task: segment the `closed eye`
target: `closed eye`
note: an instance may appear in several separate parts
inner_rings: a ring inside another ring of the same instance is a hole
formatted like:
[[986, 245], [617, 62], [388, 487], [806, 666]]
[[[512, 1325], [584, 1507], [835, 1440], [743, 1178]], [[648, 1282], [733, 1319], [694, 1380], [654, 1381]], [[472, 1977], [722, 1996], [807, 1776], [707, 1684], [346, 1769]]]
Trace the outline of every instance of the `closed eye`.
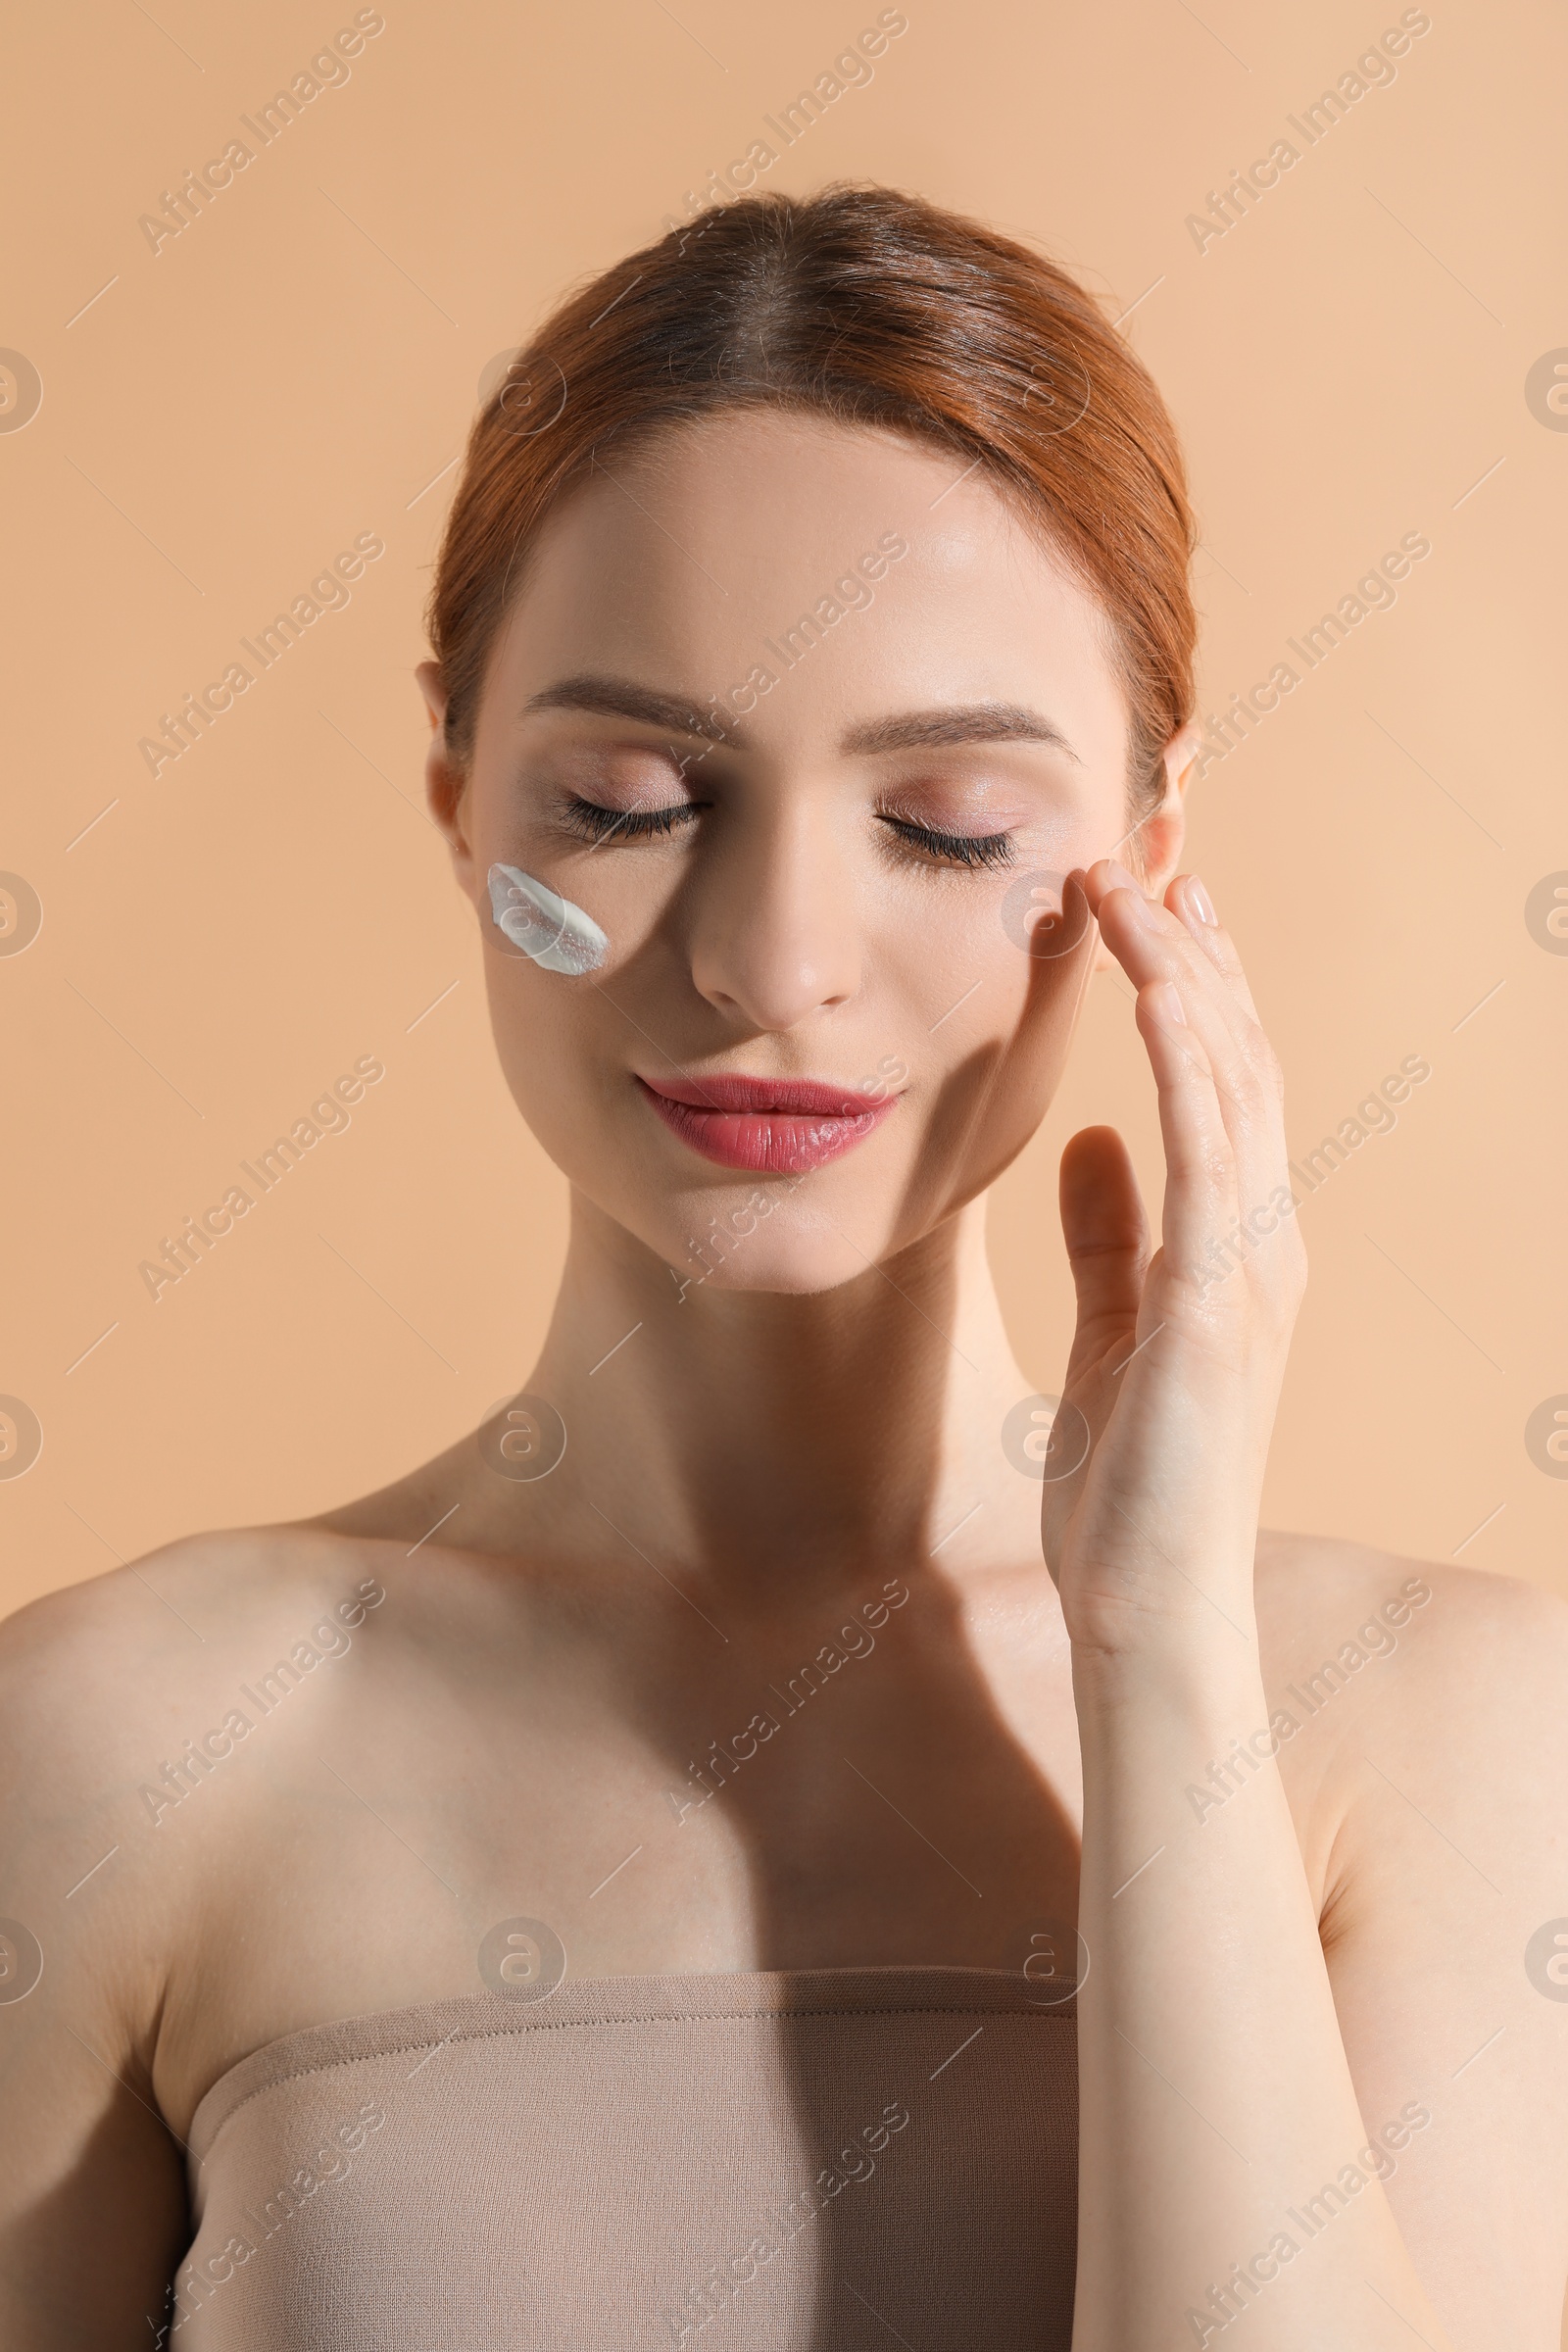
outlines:
[[[928, 861], [953, 864], [967, 868], [994, 868], [1008, 865], [1013, 858], [1012, 835], [1005, 830], [987, 835], [958, 835], [885, 813], [879, 819], [903, 846]], [[564, 804], [567, 819], [595, 842], [668, 836], [703, 813], [703, 803], [680, 802], [650, 809], [616, 810], [574, 795]]]
[[566, 818], [596, 842], [665, 836], [701, 813], [701, 803], [680, 802], [650, 809], [616, 810], [572, 795], [565, 804]]
[[956, 835], [915, 823], [908, 819], [885, 813], [879, 818], [904, 846], [934, 862], [947, 862], [971, 868], [1006, 866], [1013, 860], [1013, 835], [1005, 830], [986, 835]]

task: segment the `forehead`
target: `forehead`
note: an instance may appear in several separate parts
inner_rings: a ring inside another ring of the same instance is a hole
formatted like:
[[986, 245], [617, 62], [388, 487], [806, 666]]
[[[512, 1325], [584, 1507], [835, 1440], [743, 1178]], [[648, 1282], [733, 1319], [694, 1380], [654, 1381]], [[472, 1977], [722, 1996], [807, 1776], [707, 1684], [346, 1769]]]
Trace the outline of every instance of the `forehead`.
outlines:
[[[510, 724], [530, 694], [585, 668], [612, 672], [723, 710], [756, 706], [747, 728], [761, 743], [810, 740], [900, 709], [1001, 701], [1046, 709], [1089, 762], [1119, 768], [1125, 755], [1126, 711], [1107, 622], [1045, 539], [996, 489], [982, 466], [901, 437], [780, 410], [729, 412], [662, 433], [638, 450], [608, 449], [544, 525], [491, 660], [481, 722]], [[759, 669], [776, 682], [739, 706], [731, 699]]]

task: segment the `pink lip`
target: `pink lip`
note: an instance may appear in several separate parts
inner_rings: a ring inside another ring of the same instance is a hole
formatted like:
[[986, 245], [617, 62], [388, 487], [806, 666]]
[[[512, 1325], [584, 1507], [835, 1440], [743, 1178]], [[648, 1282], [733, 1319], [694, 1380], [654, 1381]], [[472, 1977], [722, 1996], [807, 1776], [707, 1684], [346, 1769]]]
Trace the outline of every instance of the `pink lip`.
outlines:
[[722, 1076], [686, 1080], [662, 1075], [658, 1083], [637, 1080], [652, 1107], [673, 1133], [699, 1154], [718, 1164], [755, 1172], [802, 1173], [826, 1163], [865, 1139], [893, 1108], [897, 1096], [874, 1096], [825, 1082]]

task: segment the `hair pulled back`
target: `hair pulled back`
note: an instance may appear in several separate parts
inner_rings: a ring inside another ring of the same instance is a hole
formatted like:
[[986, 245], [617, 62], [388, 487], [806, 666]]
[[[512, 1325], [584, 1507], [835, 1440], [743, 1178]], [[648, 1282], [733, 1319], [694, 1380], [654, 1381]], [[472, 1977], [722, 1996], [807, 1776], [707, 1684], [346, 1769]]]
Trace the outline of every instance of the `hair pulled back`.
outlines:
[[717, 208], [618, 263], [559, 304], [519, 354], [474, 422], [441, 549], [427, 620], [448, 692], [447, 750], [461, 767], [470, 760], [478, 694], [490, 648], [536, 533], [559, 500], [588, 474], [595, 456], [722, 411], [772, 406], [891, 431], [951, 452], [958, 469], [975, 464], [1042, 531], [1104, 613], [1131, 717], [1129, 795], [1136, 815], [1161, 797], [1160, 751], [1191, 715], [1196, 624], [1188, 574], [1196, 534], [1178, 441], [1157, 387], [1087, 292], [1051, 260], [989, 228], [909, 194], [883, 187], [835, 185], [806, 199], [760, 193]]

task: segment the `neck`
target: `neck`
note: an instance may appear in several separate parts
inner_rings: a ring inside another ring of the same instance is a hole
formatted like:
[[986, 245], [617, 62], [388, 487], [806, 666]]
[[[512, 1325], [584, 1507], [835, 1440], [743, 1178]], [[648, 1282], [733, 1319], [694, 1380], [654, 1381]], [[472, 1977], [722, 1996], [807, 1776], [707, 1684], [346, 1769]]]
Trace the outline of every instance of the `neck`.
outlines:
[[678, 1560], [716, 1584], [771, 1586], [783, 1574], [793, 1590], [930, 1560], [952, 1574], [1038, 1555], [1040, 1489], [1005, 1460], [999, 1438], [1006, 1411], [1033, 1388], [1011, 1354], [986, 1256], [983, 1200], [975, 1201], [910, 1250], [822, 1296], [749, 1293], [703, 1282], [681, 1292], [664, 1262], [584, 1200], [574, 1195], [570, 1247], [555, 1316], [529, 1388], [551, 1398], [568, 1426], [568, 1447], [548, 1501], [557, 1528], [588, 1526], [587, 1499], [654, 1562]]

